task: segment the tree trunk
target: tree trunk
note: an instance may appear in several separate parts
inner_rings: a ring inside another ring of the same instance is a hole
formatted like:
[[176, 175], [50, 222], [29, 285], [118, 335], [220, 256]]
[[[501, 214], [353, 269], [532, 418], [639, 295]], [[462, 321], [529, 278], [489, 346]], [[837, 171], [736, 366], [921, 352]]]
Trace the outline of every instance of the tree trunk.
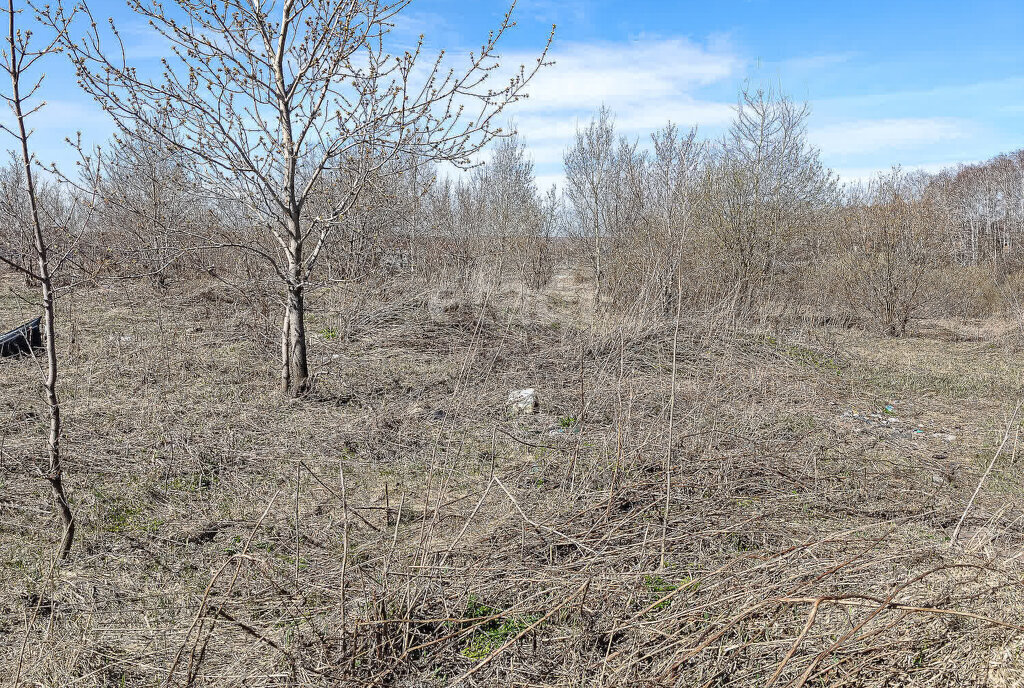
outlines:
[[301, 396], [309, 390], [309, 380], [307, 360], [307, 351], [304, 318], [304, 284], [301, 272], [301, 247], [293, 244], [289, 264], [286, 305], [282, 330], [282, 359], [281, 364], [282, 392], [293, 397]]
[[283, 364], [287, 372], [287, 376], [284, 391], [291, 396], [300, 396], [309, 390], [309, 381], [307, 359], [307, 348], [304, 321], [304, 294], [302, 285], [289, 285], [288, 294], [288, 306], [286, 310], [287, 327], [283, 344], [286, 352], [286, 357]]
[[[46, 477], [50, 485], [54, 502], [60, 515], [63, 531], [59, 552], [60, 559], [66, 559], [70, 553], [75, 531], [75, 521], [63, 485], [63, 475], [60, 448], [61, 421], [60, 406], [56, 389], [58, 372], [56, 346], [54, 331], [54, 298], [48, 266], [44, 250], [39, 260], [40, 269], [43, 276], [42, 282], [44, 313], [44, 331], [47, 362], [47, 371], [45, 386], [49, 415], [48, 453], [49, 463]], [[41, 246], [41, 236], [38, 235], [37, 244]]]

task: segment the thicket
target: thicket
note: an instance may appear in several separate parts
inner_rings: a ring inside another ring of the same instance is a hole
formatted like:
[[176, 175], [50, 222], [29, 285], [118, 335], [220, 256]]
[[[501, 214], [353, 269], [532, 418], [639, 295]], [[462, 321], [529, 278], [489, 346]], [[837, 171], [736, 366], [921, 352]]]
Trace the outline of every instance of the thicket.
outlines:
[[[1024, 205], [1024, 151], [931, 174], [893, 169], [865, 182], [841, 184], [806, 140], [807, 108], [773, 92], [745, 91], [738, 102], [735, 121], [725, 136], [710, 141], [670, 123], [643, 142], [617, 134], [613, 113], [603, 108], [571, 141], [564, 155], [565, 183], [561, 189], [538, 190], [528, 147], [515, 136], [499, 139], [484, 164], [457, 176], [436, 163], [404, 154], [382, 163], [323, 250], [324, 271], [307, 289], [343, 281], [379, 284], [412, 280], [477, 295], [496, 289], [543, 289], [561, 269], [591, 287], [595, 309], [656, 316], [726, 308], [740, 317], [775, 320], [797, 317], [843, 326], [858, 325], [900, 337], [917, 317], [968, 317], [1014, 313], [1019, 296]], [[244, 204], [209, 197], [181, 151], [128, 136], [91, 153], [76, 185], [49, 183], [39, 190], [52, 215], [90, 223], [66, 230], [68, 259], [77, 269], [71, 280], [142, 275], [160, 284], [209, 274], [262, 299], [268, 327], [277, 290], [261, 254], [274, 252]], [[0, 171], [0, 212], [3, 216], [5, 254], [17, 262], [31, 255], [22, 168], [14, 159]], [[326, 208], [336, 207], [343, 182], [327, 173], [303, 210], [312, 220]], [[91, 214], [83, 206], [100, 198]]]

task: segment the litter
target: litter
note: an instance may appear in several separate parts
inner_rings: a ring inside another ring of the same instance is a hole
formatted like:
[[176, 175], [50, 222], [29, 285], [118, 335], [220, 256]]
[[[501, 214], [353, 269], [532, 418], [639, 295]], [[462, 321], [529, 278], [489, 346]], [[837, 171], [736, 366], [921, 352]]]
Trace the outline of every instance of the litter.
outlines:
[[9, 357], [27, 354], [34, 350], [42, 347], [41, 322], [40, 316], [0, 336], [0, 357]]

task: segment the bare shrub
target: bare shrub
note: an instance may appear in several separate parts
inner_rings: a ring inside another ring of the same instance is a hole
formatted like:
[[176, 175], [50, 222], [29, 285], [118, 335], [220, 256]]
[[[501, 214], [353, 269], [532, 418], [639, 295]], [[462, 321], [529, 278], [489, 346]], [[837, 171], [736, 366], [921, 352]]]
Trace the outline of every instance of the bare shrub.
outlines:
[[0, 238], [5, 259], [1, 268], [21, 273], [31, 269], [34, 253], [31, 230], [31, 210], [26, 189], [24, 165], [12, 154], [8, 162], [0, 168], [0, 212], [3, 220]]
[[891, 336], [904, 336], [911, 319], [922, 310], [931, 291], [926, 283], [930, 248], [921, 201], [911, 195], [901, 171], [897, 169], [875, 179], [865, 188], [850, 189], [850, 200], [844, 212], [845, 221], [839, 243], [846, 251], [839, 276], [848, 308], [863, 315], [877, 329]]
[[564, 218], [565, 214], [563, 200], [553, 186], [540, 198], [539, 211], [539, 226], [536, 233], [531, 233], [521, 238], [521, 242], [519, 253], [522, 264], [523, 278], [527, 286], [536, 290], [544, 289], [554, 277], [558, 266], [562, 259], [558, 244], [559, 239], [564, 235]]
[[88, 234], [103, 254], [100, 260], [117, 261], [117, 273], [122, 276], [145, 276], [161, 287], [168, 278], [175, 277], [186, 249], [201, 243], [198, 237], [208, 238], [214, 214], [202, 201], [199, 184], [190, 173], [181, 151], [161, 140], [144, 136], [145, 132], [134, 131], [128, 135], [114, 136], [109, 145], [90, 152], [80, 149], [80, 177], [77, 181], [78, 188], [87, 193], [94, 190], [97, 197], [94, 222]]

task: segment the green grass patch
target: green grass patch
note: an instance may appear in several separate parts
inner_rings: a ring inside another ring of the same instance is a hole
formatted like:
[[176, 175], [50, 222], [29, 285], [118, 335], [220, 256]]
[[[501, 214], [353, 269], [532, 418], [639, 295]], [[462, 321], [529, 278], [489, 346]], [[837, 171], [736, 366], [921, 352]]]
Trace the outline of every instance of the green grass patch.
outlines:
[[[542, 617], [535, 615], [526, 615], [492, 619], [475, 630], [467, 645], [460, 650], [461, 656], [474, 660], [482, 660], [497, 650], [514, 637], [537, 622]], [[483, 604], [474, 596], [470, 596], [467, 606], [465, 617], [469, 620], [497, 616], [502, 613], [493, 607]]]
[[164, 523], [162, 519], [147, 517], [145, 510], [139, 505], [117, 502], [107, 508], [103, 517], [105, 529], [114, 533], [156, 533]]

